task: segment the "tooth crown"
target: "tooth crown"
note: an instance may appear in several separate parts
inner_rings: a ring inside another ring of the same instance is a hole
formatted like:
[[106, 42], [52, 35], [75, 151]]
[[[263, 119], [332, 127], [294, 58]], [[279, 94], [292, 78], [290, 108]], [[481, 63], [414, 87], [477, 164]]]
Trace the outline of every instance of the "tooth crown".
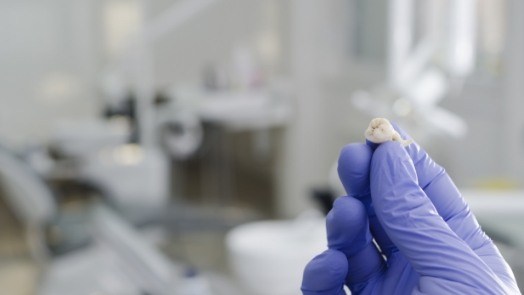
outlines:
[[365, 132], [365, 138], [371, 142], [379, 144], [384, 142], [391, 141], [396, 141], [401, 143], [405, 147], [412, 143], [412, 140], [406, 140], [402, 139], [398, 132], [396, 131], [388, 120], [384, 118], [375, 118], [371, 120], [371, 121], [368, 127]]

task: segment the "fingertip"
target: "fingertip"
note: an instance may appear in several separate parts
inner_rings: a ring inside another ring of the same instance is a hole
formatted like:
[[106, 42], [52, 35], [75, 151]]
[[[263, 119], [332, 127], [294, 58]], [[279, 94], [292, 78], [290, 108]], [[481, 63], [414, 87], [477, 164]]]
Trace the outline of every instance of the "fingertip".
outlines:
[[345, 196], [337, 199], [334, 203], [333, 209], [329, 213], [326, 219], [328, 246], [333, 249], [339, 250], [350, 256], [356, 253], [366, 246], [372, 239], [371, 234], [369, 231], [369, 223], [364, 205], [357, 199]]
[[339, 177], [347, 193], [357, 197], [365, 194], [369, 194], [369, 175], [370, 163], [373, 152], [371, 147], [363, 143], [352, 143], [354, 144], [349, 144], [342, 148], [338, 161], [338, 171]]
[[[443, 168], [432, 160], [431, 158], [423, 148], [415, 142], [414, 142], [405, 147], [404, 149], [411, 159], [414, 164], [419, 184], [423, 188], [427, 186], [436, 176], [445, 172]], [[391, 122], [394, 128], [400, 135], [404, 140], [412, 140], [412, 137], [395, 122]]]
[[352, 197], [347, 196], [343, 196], [336, 199], [333, 204], [333, 208], [332, 212], [337, 214], [338, 218], [345, 218], [342, 220], [336, 220], [342, 222], [353, 223], [357, 223], [365, 220], [366, 216], [365, 210], [363, 204], [358, 200]]
[[339, 171], [346, 172], [357, 173], [361, 173], [363, 169], [365, 170], [369, 170], [369, 162], [371, 158], [372, 154], [372, 150], [367, 144], [363, 143], [352, 143], [345, 146], [341, 149], [338, 161], [338, 165]]
[[303, 275], [302, 286], [301, 288], [304, 293], [311, 294], [338, 294], [342, 289], [348, 273], [348, 262], [346, 256], [341, 252], [332, 249], [328, 249], [311, 260], [306, 266]]
[[423, 170], [427, 165], [428, 167], [428, 160], [432, 162], [428, 155], [427, 154], [417, 143], [413, 141], [412, 137], [403, 129], [395, 122], [391, 122], [391, 123], [396, 131], [398, 132], [402, 139], [407, 140], [412, 140], [413, 142], [410, 144], [405, 148], [410, 157], [412, 158], [413, 162], [417, 163], [421, 163]]

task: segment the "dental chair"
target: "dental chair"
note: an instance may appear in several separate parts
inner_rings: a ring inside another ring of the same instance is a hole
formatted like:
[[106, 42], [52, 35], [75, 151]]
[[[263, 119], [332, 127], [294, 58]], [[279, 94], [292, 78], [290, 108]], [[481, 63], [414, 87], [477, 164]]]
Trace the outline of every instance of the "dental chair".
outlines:
[[38, 284], [38, 295], [88, 295], [92, 294], [133, 295], [144, 295], [191, 294], [184, 285], [184, 270], [180, 265], [176, 265], [149, 243], [128, 223], [104, 204], [95, 204], [87, 211], [85, 220], [73, 230], [77, 234], [82, 231], [81, 238], [75, 237], [74, 243], [61, 253], [51, 252], [46, 242], [49, 231], [66, 219], [61, 218], [53, 193], [45, 183], [21, 160], [8, 150], [0, 147], [0, 182], [7, 204], [24, 227], [31, 254], [42, 269]]

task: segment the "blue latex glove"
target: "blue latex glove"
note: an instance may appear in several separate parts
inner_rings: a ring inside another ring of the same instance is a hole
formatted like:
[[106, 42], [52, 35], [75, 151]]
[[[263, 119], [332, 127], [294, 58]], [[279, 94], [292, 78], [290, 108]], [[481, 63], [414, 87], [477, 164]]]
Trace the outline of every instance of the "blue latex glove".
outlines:
[[[342, 286], [347, 285], [353, 294], [520, 294], [513, 273], [491, 240], [484, 233], [454, 184], [443, 168], [437, 165], [415, 142], [404, 149], [398, 142], [387, 142], [378, 146], [371, 144], [350, 144], [342, 149], [339, 159], [338, 168], [339, 176], [348, 194], [337, 199], [327, 218], [328, 250], [313, 259], [305, 268], [301, 292], [306, 295], [334, 295], [345, 294]], [[402, 131], [395, 127], [404, 139], [410, 138]], [[375, 247], [374, 240], [380, 248]]]

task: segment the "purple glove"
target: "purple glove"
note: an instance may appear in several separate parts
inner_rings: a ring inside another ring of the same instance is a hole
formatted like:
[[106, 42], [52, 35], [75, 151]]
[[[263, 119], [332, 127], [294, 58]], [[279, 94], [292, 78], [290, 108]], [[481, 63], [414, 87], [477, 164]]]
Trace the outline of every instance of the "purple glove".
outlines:
[[[336, 295], [345, 294], [342, 286], [347, 285], [353, 294], [520, 294], [512, 271], [492, 241], [484, 233], [454, 184], [443, 168], [438, 165], [415, 142], [404, 149], [398, 142], [387, 142], [378, 146], [371, 144], [350, 144], [342, 149], [339, 159], [338, 168], [339, 176], [348, 194], [337, 199], [327, 218], [328, 250], [314, 258], [305, 268], [301, 292], [306, 295]], [[409, 139], [404, 132], [395, 127], [404, 139]], [[379, 247], [374, 246], [373, 238]]]

